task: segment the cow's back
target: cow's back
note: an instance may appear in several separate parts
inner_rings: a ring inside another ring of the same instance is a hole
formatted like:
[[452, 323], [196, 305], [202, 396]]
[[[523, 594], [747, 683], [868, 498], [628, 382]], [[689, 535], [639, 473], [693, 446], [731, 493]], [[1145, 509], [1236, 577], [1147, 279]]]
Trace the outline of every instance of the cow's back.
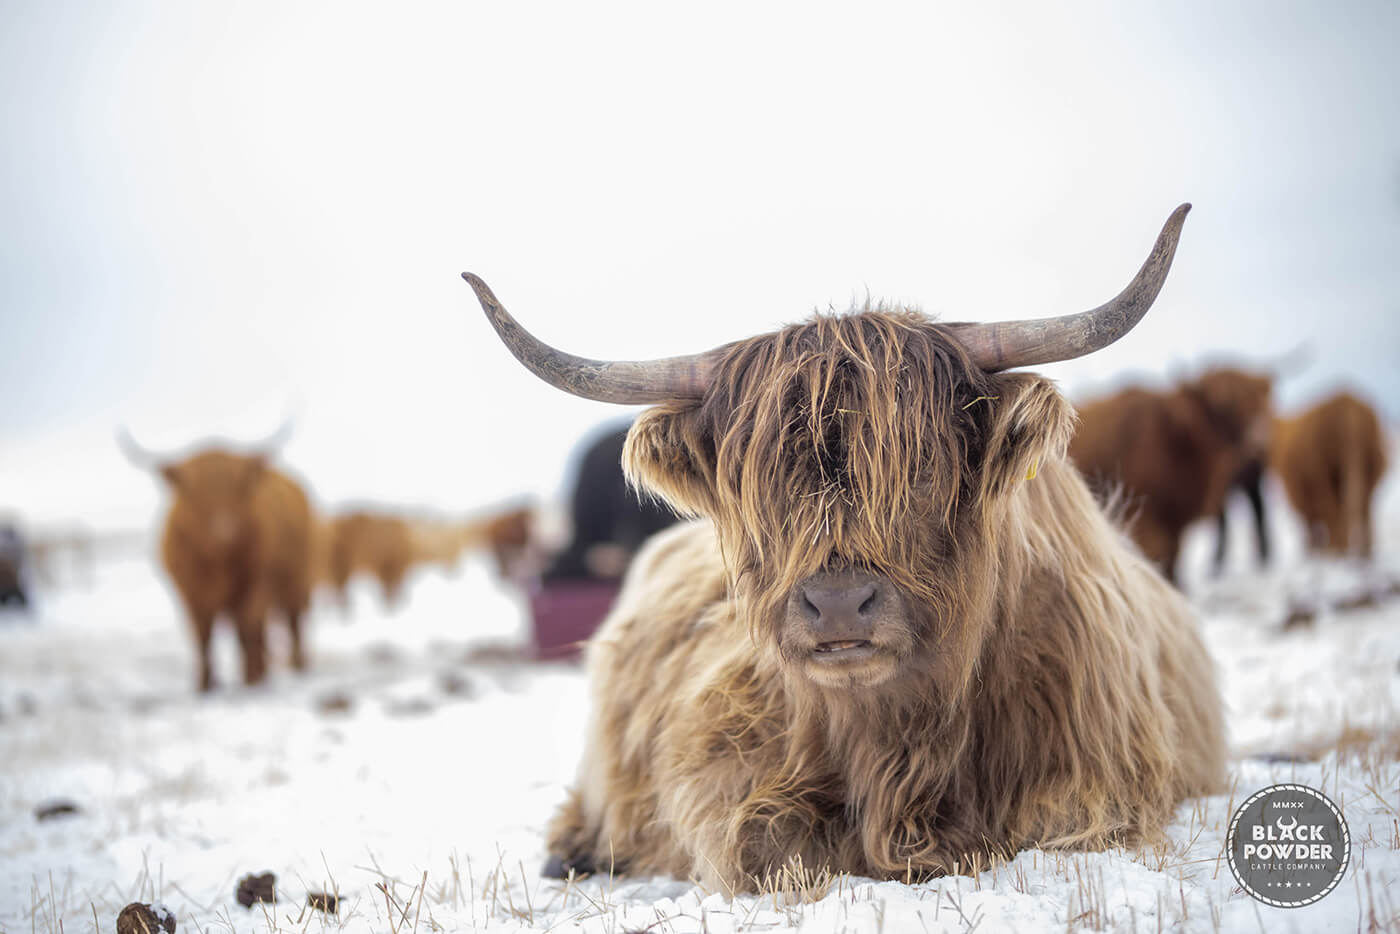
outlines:
[[1078, 425], [1067, 452], [1101, 502], [1112, 499], [1121, 491], [1131, 496], [1146, 497], [1154, 509], [1164, 509], [1174, 513], [1183, 511], [1171, 482], [1179, 473], [1175, 464], [1191, 454], [1183, 445], [1167, 399], [1151, 391], [1134, 388], [1080, 408]]
[[1075, 433], [1070, 442], [1068, 454], [1096, 492], [1102, 495], [1122, 481], [1124, 440], [1133, 432], [1133, 426], [1144, 418], [1155, 419], [1156, 399], [1152, 394], [1140, 389], [1126, 389], [1117, 394], [1081, 405], [1077, 408], [1078, 420]]

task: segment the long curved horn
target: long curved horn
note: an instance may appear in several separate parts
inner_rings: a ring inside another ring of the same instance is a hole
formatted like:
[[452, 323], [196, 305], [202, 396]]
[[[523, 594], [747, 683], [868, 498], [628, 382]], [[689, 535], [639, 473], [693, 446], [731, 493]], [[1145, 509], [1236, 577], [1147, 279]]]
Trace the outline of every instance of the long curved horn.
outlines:
[[289, 416], [282, 423], [272, 434], [258, 441], [252, 443], [248, 446], [252, 451], [265, 455], [274, 455], [285, 445], [292, 435], [294, 426], [294, 419]]
[[1191, 204], [1181, 205], [1169, 216], [1149, 256], [1135, 277], [1122, 292], [1108, 303], [1085, 312], [1049, 318], [989, 323], [956, 323], [947, 325], [978, 365], [989, 372], [1072, 359], [1105, 347], [1123, 336], [1137, 324], [1154, 302], [1169, 271], [1184, 220]]
[[526, 331], [504, 308], [484, 281], [472, 273], [464, 272], [461, 276], [474, 290], [488, 319], [507, 348], [529, 370], [547, 383], [574, 395], [599, 401], [626, 404], [646, 404], [703, 397], [713, 378], [715, 367], [726, 351], [728, 345], [699, 354], [642, 361], [602, 361], [575, 356], [549, 346]]
[[144, 469], [153, 469], [163, 466], [165, 459], [137, 443], [125, 425], [118, 427], [116, 434], [116, 441], [123, 454], [134, 466]]

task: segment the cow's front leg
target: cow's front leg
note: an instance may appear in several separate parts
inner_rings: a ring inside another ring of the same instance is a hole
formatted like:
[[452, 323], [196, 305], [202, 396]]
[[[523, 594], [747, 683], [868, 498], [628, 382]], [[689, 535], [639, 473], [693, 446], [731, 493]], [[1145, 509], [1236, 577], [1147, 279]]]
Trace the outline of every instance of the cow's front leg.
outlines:
[[780, 793], [760, 792], [744, 799], [727, 815], [703, 822], [696, 827], [694, 875], [712, 887], [735, 892], [805, 890], [820, 879], [842, 873], [869, 875], [857, 834], [851, 830], [843, 808], [819, 791], [784, 791]]
[[253, 588], [244, 598], [235, 613], [235, 622], [243, 657], [244, 684], [254, 685], [264, 681], [267, 671], [266, 629], [267, 625], [267, 600], [259, 588]]
[[571, 874], [579, 876], [590, 875], [598, 871], [596, 856], [598, 833], [590, 825], [585, 816], [579, 794], [576, 790], [570, 790], [568, 797], [552, 819], [547, 835], [548, 856], [541, 874], [548, 878], [567, 879]]

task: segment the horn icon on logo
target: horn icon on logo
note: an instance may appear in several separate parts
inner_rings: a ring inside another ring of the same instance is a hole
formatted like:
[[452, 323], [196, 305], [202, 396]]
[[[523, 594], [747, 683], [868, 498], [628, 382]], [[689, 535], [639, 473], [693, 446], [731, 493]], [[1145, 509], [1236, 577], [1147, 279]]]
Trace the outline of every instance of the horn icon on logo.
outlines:
[[1298, 819], [1290, 815], [1289, 819], [1292, 821], [1289, 825], [1284, 823], [1284, 818], [1280, 818], [1276, 820], [1276, 824], [1281, 831], [1291, 831], [1298, 826]]

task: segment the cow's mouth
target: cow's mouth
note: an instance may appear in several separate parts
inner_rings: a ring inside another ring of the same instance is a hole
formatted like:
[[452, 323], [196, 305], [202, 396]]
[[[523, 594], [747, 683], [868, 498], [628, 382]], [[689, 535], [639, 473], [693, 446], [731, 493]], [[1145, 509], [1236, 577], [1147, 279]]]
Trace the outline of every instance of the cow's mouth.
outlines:
[[825, 661], [842, 661], [863, 659], [875, 653], [874, 644], [868, 640], [838, 640], [819, 643], [813, 652], [815, 658]]

